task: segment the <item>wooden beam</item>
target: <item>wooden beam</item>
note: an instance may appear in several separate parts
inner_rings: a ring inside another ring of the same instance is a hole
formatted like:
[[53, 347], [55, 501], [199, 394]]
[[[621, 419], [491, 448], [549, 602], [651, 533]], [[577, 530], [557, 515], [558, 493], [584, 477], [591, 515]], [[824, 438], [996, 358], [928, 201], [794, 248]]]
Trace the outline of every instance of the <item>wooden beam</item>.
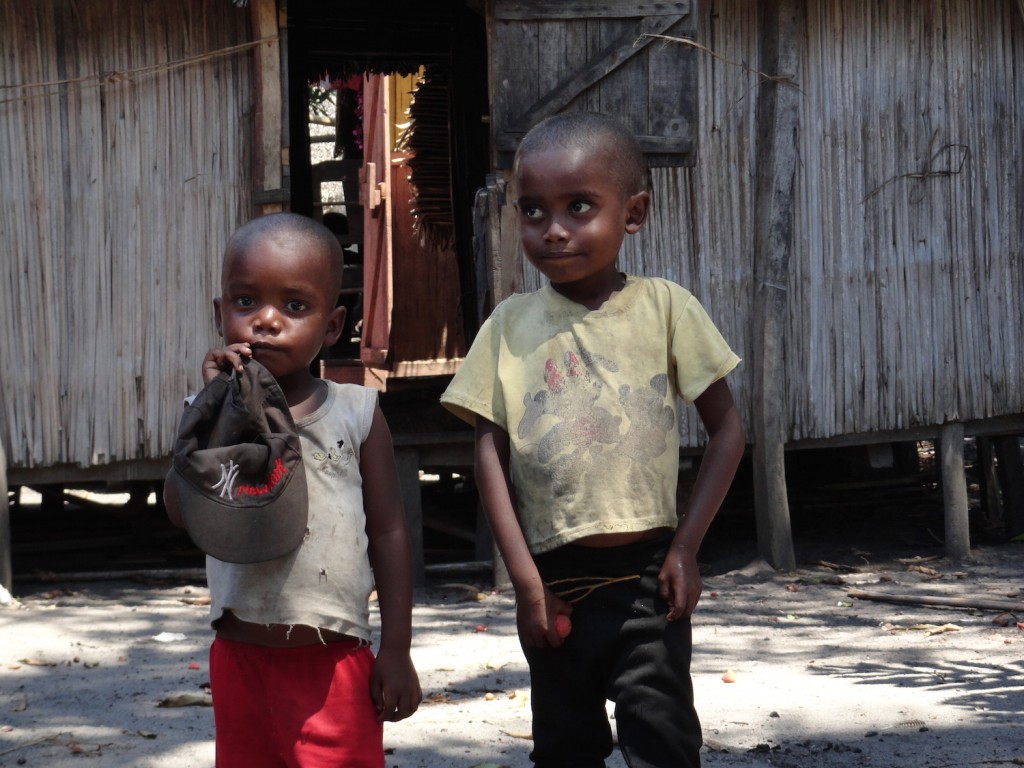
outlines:
[[10, 509], [8, 492], [6, 458], [5, 451], [1, 442], [0, 444], [0, 585], [9, 591], [13, 589], [12, 578], [12, 547], [10, 521]]
[[959, 422], [951, 422], [943, 425], [940, 437], [939, 447], [944, 509], [945, 531], [945, 548], [947, 555], [956, 558], [967, 558], [970, 554], [970, 544], [968, 510], [968, 500], [964, 460], [964, 431], [963, 424]]
[[692, 10], [692, 0], [677, 0], [673, 2], [649, 2], [642, 0], [577, 0], [554, 2], [547, 0], [502, 0], [493, 4], [493, 17], [502, 20], [550, 20], [590, 18], [632, 18], [638, 16], [671, 15], [689, 15]]
[[[277, 9], [276, 0], [250, 0], [253, 39], [268, 41], [257, 47], [254, 54], [254, 70], [256, 101], [254, 124], [255, 145], [253, 162], [254, 200], [264, 200], [261, 194], [280, 193], [282, 186], [282, 149], [283, 127], [282, 77]], [[276, 198], [258, 204], [263, 214], [284, 210], [284, 203]]]
[[[757, 182], [755, 208], [754, 264], [755, 286], [754, 336], [753, 451], [755, 510], [759, 551], [774, 568], [794, 569], [795, 561], [785, 476], [785, 443], [788, 430], [785, 371], [785, 339], [788, 316], [789, 259], [793, 249], [796, 171], [798, 166], [799, 92], [788, 84], [773, 80], [761, 82], [758, 106]], [[803, 22], [796, 0], [771, 0], [763, 4], [763, 31], [761, 71], [772, 72], [784, 78], [795, 78], [799, 67]]]
[[171, 568], [169, 569], [133, 569], [102, 571], [62, 572], [58, 573], [49, 571], [19, 574], [19, 583], [36, 583], [41, 582], [58, 583], [132, 580], [147, 583], [153, 581], [171, 581], [181, 583], [190, 583], [206, 585], [206, 568]]
[[[923, 440], [936, 440], [940, 437], [941, 425], [930, 425], [910, 428], [838, 435], [826, 438], [814, 438], [794, 441], [787, 444], [787, 450], [803, 450], [825, 448], [836, 448], [898, 442], [919, 442]], [[1024, 414], [1006, 414], [979, 419], [971, 419], [963, 421], [965, 437], [981, 437], [1015, 435], [1024, 434]]]
[[157, 459], [139, 459], [89, 466], [67, 465], [69, 464], [34, 467], [9, 467], [7, 473], [8, 485], [25, 485], [32, 486], [55, 485], [72, 488], [80, 484], [101, 484], [111, 487], [137, 482], [158, 482], [164, 479], [171, 466], [172, 457], [169, 456]]

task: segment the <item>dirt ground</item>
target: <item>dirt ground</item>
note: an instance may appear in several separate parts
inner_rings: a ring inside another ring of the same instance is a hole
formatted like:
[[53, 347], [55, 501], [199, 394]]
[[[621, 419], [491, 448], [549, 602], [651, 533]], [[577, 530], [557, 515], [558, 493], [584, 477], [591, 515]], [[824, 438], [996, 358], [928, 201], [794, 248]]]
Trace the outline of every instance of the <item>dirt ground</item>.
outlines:
[[[796, 572], [778, 573], [744, 552], [712, 562], [694, 624], [693, 679], [705, 735], [704, 766], [920, 767], [1024, 765], [1024, 623], [1024, 544], [978, 547], [970, 561], [954, 562], [935, 555], [919, 559], [849, 549], [813, 553]], [[207, 687], [206, 587], [199, 583], [119, 581], [25, 584], [0, 609], [0, 766], [198, 768], [213, 766], [213, 727]], [[415, 600], [415, 657], [426, 699], [412, 719], [385, 728], [388, 768], [528, 767], [530, 685], [515, 633], [512, 599], [481, 582], [435, 577]], [[954, 598], [987, 606], [978, 608], [900, 604], [850, 596], [851, 588], [885, 595]], [[608, 765], [619, 768], [625, 764], [616, 752]]]

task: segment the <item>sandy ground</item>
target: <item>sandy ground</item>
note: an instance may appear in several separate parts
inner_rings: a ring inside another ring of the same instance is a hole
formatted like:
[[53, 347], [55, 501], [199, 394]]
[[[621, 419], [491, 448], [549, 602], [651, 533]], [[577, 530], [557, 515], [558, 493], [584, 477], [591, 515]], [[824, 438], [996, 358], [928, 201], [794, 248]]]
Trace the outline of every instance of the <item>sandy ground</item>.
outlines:
[[[706, 744], [704, 766], [761, 766], [926, 768], [1024, 764], [1024, 629], [1024, 612], [906, 605], [851, 598], [853, 588], [894, 595], [940, 596], [1020, 605], [1024, 598], [1024, 544], [977, 549], [973, 560], [955, 563], [941, 558], [915, 562], [855, 553], [856, 571], [810, 564], [793, 573], [777, 573], [757, 561], [706, 578], [706, 593], [695, 617], [693, 676]], [[0, 766], [100, 766], [202, 768], [213, 765], [212, 713], [206, 692], [208, 632], [203, 584], [112, 582], [34, 583], [15, 590], [14, 600], [0, 607]], [[436, 580], [416, 598], [414, 653], [426, 699], [414, 718], [385, 729], [388, 767], [529, 766], [529, 677], [516, 640], [511, 598], [480, 585], [457, 585]], [[625, 765], [617, 752], [608, 761], [615, 768]]]

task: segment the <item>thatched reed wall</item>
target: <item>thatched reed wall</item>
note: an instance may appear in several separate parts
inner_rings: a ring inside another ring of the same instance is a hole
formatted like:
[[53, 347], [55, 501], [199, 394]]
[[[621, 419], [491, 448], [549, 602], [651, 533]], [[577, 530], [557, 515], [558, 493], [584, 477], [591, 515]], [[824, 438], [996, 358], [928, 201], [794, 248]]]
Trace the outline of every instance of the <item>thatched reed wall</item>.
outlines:
[[[787, 286], [789, 315], [785, 354], [789, 441], [855, 435], [1024, 413], [1024, 174], [1024, 18], [1016, 0], [931, 0], [866, 3], [808, 0], [799, 71], [791, 74], [801, 102], [794, 254]], [[740, 0], [701, 1], [698, 42], [714, 51], [700, 54], [698, 155], [695, 167], [653, 170], [653, 216], [639, 237], [628, 238], [620, 262], [625, 271], [669, 277], [691, 287], [747, 362], [732, 378], [744, 415], [751, 411], [754, 220], [758, 96], [761, 89], [758, 4]], [[528, 291], [538, 285], [536, 273], [524, 263], [521, 286]], [[692, 409], [683, 427], [691, 446], [698, 443]]]
[[249, 12], [228, 2], [139, 3], [134, 0], [80, 0], [76, 2], [0, 2], [0, 319], [5, 329], [0, 355], [0, 435], [11, 467], [99, 464], [169, 456], [183, 393], [197, 388], [199, 360], [214, 337], [211, 307], [220, 254], [229, 232], [251, 213], [250, 164], [253, 93]]

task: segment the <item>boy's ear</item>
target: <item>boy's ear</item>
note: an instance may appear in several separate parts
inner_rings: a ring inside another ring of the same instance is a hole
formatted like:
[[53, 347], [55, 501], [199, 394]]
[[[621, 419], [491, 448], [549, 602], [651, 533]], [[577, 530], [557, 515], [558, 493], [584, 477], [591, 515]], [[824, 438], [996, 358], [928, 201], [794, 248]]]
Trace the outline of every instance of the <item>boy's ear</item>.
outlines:
[[217, 297], [213, 299], [215, 324], [216, 330], [219, 336], [223, 337], [221, 305], [221, 297]]
[[644, 223], [647, 217], [650, 205], [650, 194], [646, 191], [642, 191], [627, 198], [626, 205], [626, 222], [625, 231], [629, 234], [634, 234], [638, 232]]
[[346, 313], [346, 308], [343, 306], [338, 306], [330, 313], [324, 336], [323, 346], [328, 347], [333, 346], [339, 339], [344, 328]]

